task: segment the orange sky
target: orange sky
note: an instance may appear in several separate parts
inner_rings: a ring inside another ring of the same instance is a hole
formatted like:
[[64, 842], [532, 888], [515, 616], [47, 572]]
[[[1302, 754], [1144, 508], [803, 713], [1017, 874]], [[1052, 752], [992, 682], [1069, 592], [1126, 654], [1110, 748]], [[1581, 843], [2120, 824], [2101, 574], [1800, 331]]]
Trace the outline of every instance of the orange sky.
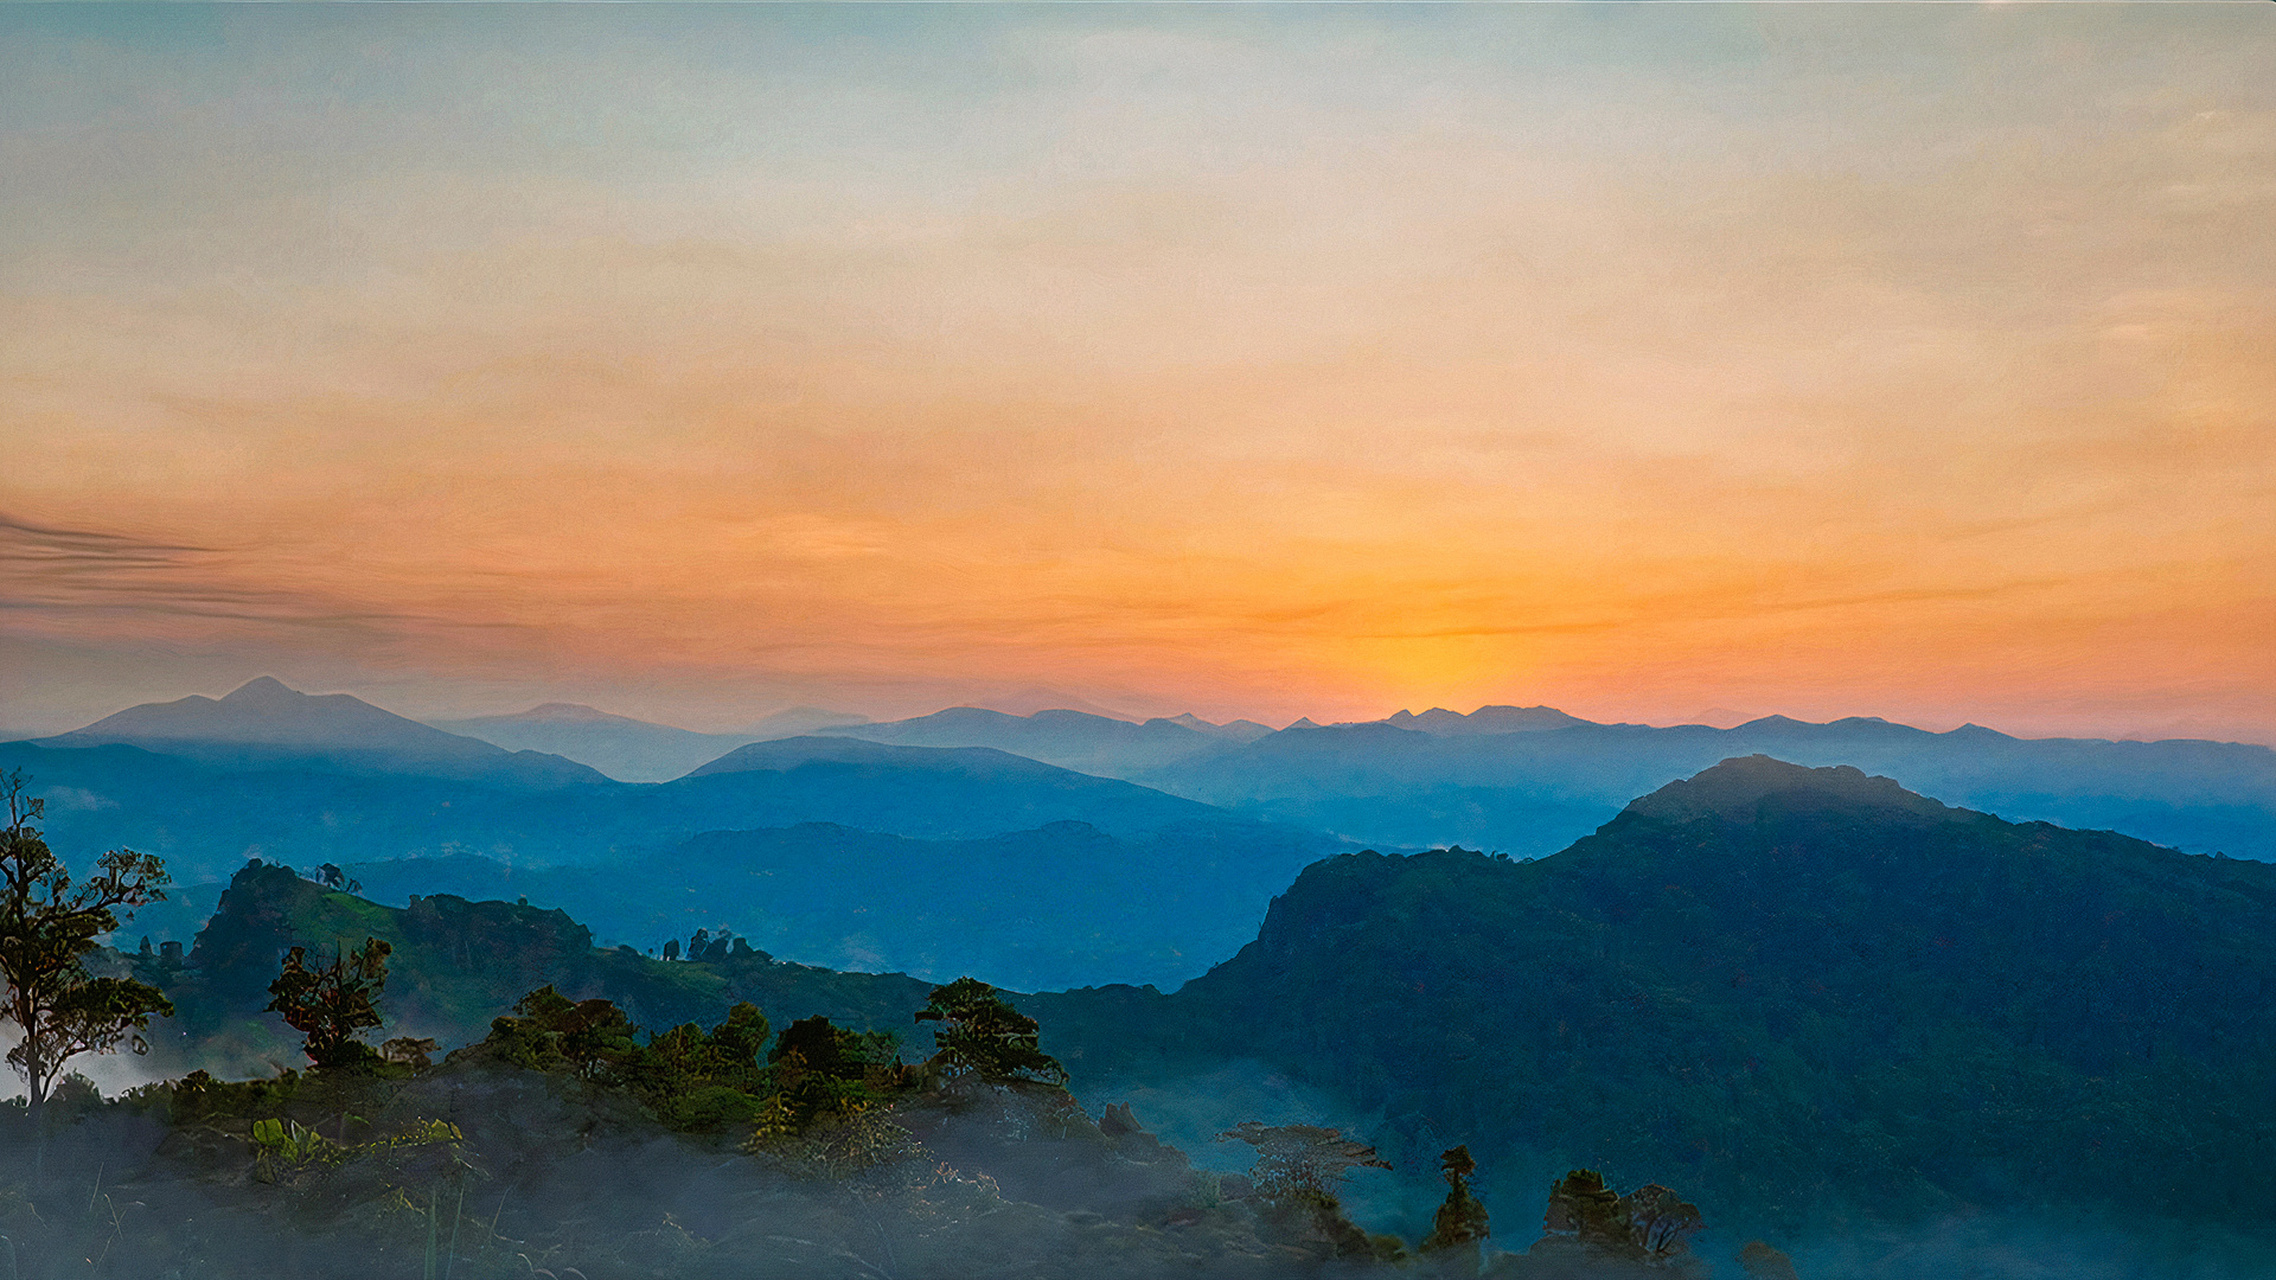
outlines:
[[502, 711], [557, 697], [713, 728], [798, 701], [894, 716], [960, 702], [1332, 720], [1438, 705], [1544, 702], [1599, 719], [1876, 714], [1936, 727], [2276, 739], [2276, 10], [2264, 5], [2080, 6], [476, 8], [0, 10], [0, 243], [0, 728], [63, 728], [136, 700], [224, 690], [260, 672], [424, 715]]

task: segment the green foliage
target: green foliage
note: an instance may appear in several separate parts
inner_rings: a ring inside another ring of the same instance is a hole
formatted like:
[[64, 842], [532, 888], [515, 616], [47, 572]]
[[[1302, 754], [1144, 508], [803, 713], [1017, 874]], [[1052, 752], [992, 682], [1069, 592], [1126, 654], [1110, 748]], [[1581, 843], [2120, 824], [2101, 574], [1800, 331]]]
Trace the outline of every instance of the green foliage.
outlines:
[[993, 987], [968, 976], [932, 990], [927, 1007], [914, 1015], [917, 1022], [936, 1021], [944, 1025], [934, 1033], [937, 1051], [931, 1063], [948, 1076], [970, 1073], [992, 1084], [1025, 1078], [1063, 1085], [1068, 1074], [1058, 1061], [1040, 1050], [1037, 1021], [1021, 1014], [998, 995]]
[[249, 1132], [256, 1152], [256, 1178], [271, 1183], [307, 1167], [340, 1165], [359, 1158], [393, 1154], [430, 1147], [455, 1147], [465, 1140], [460, 1128], [440, 1119], [416, 1119], [397, 1133], [365, 1143], [351, 1144], [326, 1138], [314, 1128], [289, 1118], [269, 1117], [253, 1120]]
[[780, 1113], [766, 1118], [774, 1131], [800, 1132], [821, 1121], [839, 1120], [860, 1113], [886, 1100], [904, 1084], [890, 1035], [857, 1033], [834, 1025], [829, 1018], [818, 1016], [796, 1021], [784, 1030], [768, 1056], [782, 1103]]
[[638, 1029], [611, 1000], [596, 998], [573, 1003], [549, 985], [528, 993], [514, 1005], [514, 1015], [496, 1018], [482, 1047], [498, 1061], [538, 1071], [567, 1071], [587, 1081], [622, 1072], [639, 1060]]
[[7, 825], [0, 833], [0, 974], [7, 986], [0, 1016], [17, 1024], [21, 1038], [6, 1058], [25, 1079], [30, 1108], [40, 1110], [65, 1063], [82, 1053], [112, 1053], [123, 1040], [137, 1054], [149, 1049], [144, 1036], [151, 1016], [172, 1014], [173, 1005], [158, 988], [126, 978], [93, 976], [85, 965], [97, 937], [119, 927], [116, 911], [162, 900], [168, 878], [159, 859], [122, 849], [102, 854], [96, 874], [77, 885], [33, 824], [43, 816], [44, 801], [29, 794], [22, 772], [0, 772], [0, 799], [5, 802]]
[[764, 1111], [773, 1080], [757, 1058], [769, 1035], [769, 1021], [756, 1006], [744, 1001], [731, 1008], [728, 1018], [707, 1032], [692, 1022], [653, 1037], [624, 1074], [666, 1125], [686, 1131], [704, 1131], [757, 1120]]
[[691, 1022], [657, 1033], [642, 1044], [639, 1029], [609, 1000], [572, 1002], [548, 986], [528, 994], [515, 1007], [515, 1015], [494, 1020], [490, 1036], [477, 1048], [481, 1057], [528, 1069], [566, 1073], [600, 1087], [621, 1089], [638, 1098], [666, 1127], [685, 1132], [706, 1132], [747, 1124], [770, 1139], [796, 1136], [819, 1120], [854, 1115], [892, 1096], [904, 1084], [890, 1036], [838, 1029], [825, 1017], [806, 1018], [785, 1029], [761, 1062], [772, 1032], [768, 1018], [754, 1003], [738, 1001], [723, 1020], [708, 1029]]
[[266, 1011], [278, 1013], [288, 1025], [304, 1034], [304, 1052], [318, 1069], [348, 1069], [378, 1062], [379, 1054], [356, 1036], [362, 1029], [379, 1027], [383, 1021], [375, 1003], [385, 984], [391, 943], [368, 937], [360, 949], [336, 955], [328, 965], [309, 966], [306, 947], [294, 946], [286, 954], [279, 977], [269, 987], [272, 999]]

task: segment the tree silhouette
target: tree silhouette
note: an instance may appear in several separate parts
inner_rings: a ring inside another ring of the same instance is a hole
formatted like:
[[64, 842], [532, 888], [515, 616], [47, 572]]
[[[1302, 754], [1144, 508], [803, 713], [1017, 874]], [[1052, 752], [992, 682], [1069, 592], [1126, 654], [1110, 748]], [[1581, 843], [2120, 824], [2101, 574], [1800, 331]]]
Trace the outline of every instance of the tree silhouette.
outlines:
[[1347, 1219], [1334, 1189], [1356, 1167], [1391, 1169], [1369, 1145], [1346, 1138], [1337, 1129], [1305, 1125], [1269, 1126], [1250, 1120], [1217, 1137], [1218, 1141], [1241, 1141], [1257, 1149], [1258, 1157], [1249, 1175], [1260, 1198], [1278, 1213], [1300, 1215], [1342, 1256], [1365, 1256], [1372, 1250], [1365, 1233]]
[[1686, 1251], [1690, 1236], [1703, 1229], [1704, 1223], [1697, 1207], [1684, 1201], [1673, 1191], [1657, 1184], [1649, 1184], [1620, 1197], [1618, 1208], [1627, 1225], [1631, 1243], [1650, 1259], [1663, 1260]]
[[368, 937], [360, 950], [339, 954], [327, 965], [309, 966], [306, 947], [293, 946], [284, 959], [280, 975], [268, 988], [273, 998], [265, 1011], [279, 1013], [287, 1024], [304, 1034], [304, 1051], [317, 1068], [342, 1069], [369, 1063], [379, 1057], [373, 1048], [356, 1037], [359, 1030], [381, 1026], [383, 1020], [375, 1005], [386, 979], [386, 959], [392, 949], [388, 942]]
[[1484, 1205], [1470, 1192], [1467, 1180], [1476, 1170], [1476, 1163], [1464, 1144], [1442, 1152], [1440, 1168], [1450, 1187], [1449, 1194], [1434, 1215], [1433, 1228], [1420, 1244], [1421, 1251], [1430, 1252], [1466, 1247], [1473, 1249], [1490, 1235], [1489, 1218]]
[[1630, 1243], [1628, 1222], [1622, 1210], [1620, 1197], [1606, 1187], [1600, 1174], [1592, 1170], [1573, 1170], [1552, 1186], [1543, 1228], [1549, 1235], [1575, 1238], [1581, 1243], [1620, 1251]]
[[928, 1006], [914, 1015], [916, 1022], [935, 1021], [944, 1024], [935, 1033], [937, 1051], [931, 1063], [949, 1075], [971, 1074], [993, 1084], [1019, 1079], [1033, 1079], [1064, 1085], [1068, 1074], [1057, 1060], [1039, 1050], [1039, 1024], [1004, 1001], [993, 987], [968, 976], [932, 990]]
[[138, 1054], [148, 1050], [143, 1033], [152, 1015], [170, 1015], [174, 1008], [157, 987], [126, 979], [89, 976], [83, 961], [98, 937], [119, 927], [116, 911], [163, 899], [168, 878], [159, 859], [121, 849], [102, 854], [96, 874], [77, 885], [33, 824], [43, 815], [43, 801], [29, 794], [23, 773], [0, 772], [0, 796], [5, 800], [7, 827], [0, 834], [0, 975], [6, 981], [6, 1003], [0, 1014], [17, 1025], [22, 1037], [6, 1058], [26, 1081], [29, 1114], [37, 1120], [66, 1061], [80, 1053], [112, 1053], [123, 1040]]

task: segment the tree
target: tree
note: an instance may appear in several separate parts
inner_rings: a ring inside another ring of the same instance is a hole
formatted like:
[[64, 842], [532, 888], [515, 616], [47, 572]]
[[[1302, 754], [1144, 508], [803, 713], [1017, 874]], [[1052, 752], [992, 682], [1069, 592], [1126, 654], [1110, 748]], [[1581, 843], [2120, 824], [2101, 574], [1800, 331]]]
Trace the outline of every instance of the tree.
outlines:
[[1064, 1085], [1068, 1074], [1059, 1062], [1039, 1049], [1039, 1024], [1003, 1000], [993, 987], [968, 976], [932, 990], [928, 1006], [914, 1015], [916, 1022], [937, 1021], [944, 1025], [935, 1032], [937, 1051], [931, 1062], [950, 1075], [973, 1074], [992, 1084], [1026, 1078]]
[[527, 994], [514, 1005], [513, 1015], [495, 1018], [484, 1045], [500, 1060], [529, 1069], [544, 1071], [567, 1069], [583, 1080], [601, 1081], [625, 1073], [641, 1060], [642, 1052], [636, 1038], [640, 1029], [610, 1000], [599, 998], [571, 1002], [550, 984]]
[[1370, 1146], [1345, 1137], [1335, 1128], [1303, 1125], [1269, 1126], [1250, 1120], [1216, 1137], [1218, 1141], [1241, 1141], [1254, 1147], [1259, 1155], [1249, 1174], [1259, 1197], [1279, 1213], [1299, 1215], [1342, 1256], [1365, 1256], [1372, 1250], [1368, 1237], [1345, 1217], [1335, 1190], [1353, 1168], [1392, 1169]]
[[268, 987], [273, 998], [265, 1011], [279, 1013], [287, 1024], [304, 1034], [304, 1050], [316, 1067], [338, 1069], [362, 1065], [377, 1058], [376, 1050], [356, 1037], [361, 1029], [378, 1027], [384, 1021], [374, 1005], [387, 979], [386, 960], [392, 949], [388, 942], [368, 937], [360, 949], [337, 954], [328, 965], [309, 966], [306, 947], [293, 946], [285, 956], [279, 977]]
[[1483, 1204], [1470, 1192], [1467, 1179], [1476, 1172], [1476, 1163], [1464, 1144], [1443, 1152], [1441, 1158], [1442, 1173], [1451, 1187], [1448, 1196], [1434, 1215], [1433, 1228], [1419, 1245], [1424, 1253], [1465, 1247], [1475, 1252], [1477, 1245], [1490, 1236], [1489, 1216]]
[[1618, 1196], [1607, 1188], [1600, 1174], [1592, 1170], [1573, 1170], [1552, 1186], [1544, 1223], [1545, 1231], [1551, 1235], [1578, 1239], [1580, 1243], [1615, 1250], [1621, 1250], [1630, 1243], [1628, 1224]]
[[1689, 1237], [1703, 1229], [1705, 1222], [1696, 1206], [1681, 1200], [1675, 1192], [1657, 1184], [1648, 1184], [1621, 1197], [1618, 1207], [1627, 1224], [1631, 1242], [1651, 1260], [1665, 1260], [1687, 1251]]
[[84, 964], [98, 937], [118, 928], [117, 911], [161, 900], [168, 878], [159, 859], [120, 848], [101, 855], [94, 875], [76, 885], [34, 824], [43, 816], [43, 801], [30, 795], [21, 771], [0, 772], [0, 796], [5, 799], [7, 825], [0, 837], [0, 976], [6, 980], [6, 1003], [0, 1014], [17, 1025], [22, 1037], [6, 1058], [26, 1080], [29, 1111], [36, 1121], [65, 1063], [81, 1053], [113, 1053], [124, 1040], [135, 1053], [147, 1052], [146, 1032], [151, 1015], [171, 1015], [174, 1008], [158, 988], [129, 979], [91, 976]]
[[1657, 1263], [1666, 1263], [1688, 1250], [1688, 1238], [1705, 1227], [1699, 1210], [1662, 1185], [1648, 1184], [1625, 1195], [1614, 1195], [1594, 1170], [1574, 1170], [1552, 1187], [1545, 1223], [1546, 1232], [1612, 1253]]

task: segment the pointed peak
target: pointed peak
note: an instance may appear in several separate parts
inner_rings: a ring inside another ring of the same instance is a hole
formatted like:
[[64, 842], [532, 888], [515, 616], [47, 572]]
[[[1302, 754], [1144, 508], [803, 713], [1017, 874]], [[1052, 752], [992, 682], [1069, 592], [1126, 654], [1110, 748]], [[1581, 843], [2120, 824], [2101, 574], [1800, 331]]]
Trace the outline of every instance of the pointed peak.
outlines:
[[1769, 728], [1818, 727], [1811, 722], [1796, 719], [1780, 714], [1773, 714], [1748, 721], [1738, 727], [1738, 730]]
[[1322, 727], [1308, 717], [1301, 717], [1284, 727], [1287, 729], [1316, 729]]
[[227, 703], [272, 702], [309, 696], [286, 685], [275, 677], [264, 675], [248, 681], [219, 701]]
[[1953, 821], [1966, 813], [1909, 791], [1890, 778], [1866, 774], [1853, 766], [1811, 768], [1757, 754], [1725, 760], [1689, 778], [1672, 783], [1632, 802], [1623, 814], [1674, 822], [1710, 817], [1739, 822], [1755, 822], [1767, 811], [1893, 812]]
[[532, 707], [511, 719], [571, 723], [582, 722], [622, 721], [628, 718], [583, 704], [560, 702], [549, 702]]

